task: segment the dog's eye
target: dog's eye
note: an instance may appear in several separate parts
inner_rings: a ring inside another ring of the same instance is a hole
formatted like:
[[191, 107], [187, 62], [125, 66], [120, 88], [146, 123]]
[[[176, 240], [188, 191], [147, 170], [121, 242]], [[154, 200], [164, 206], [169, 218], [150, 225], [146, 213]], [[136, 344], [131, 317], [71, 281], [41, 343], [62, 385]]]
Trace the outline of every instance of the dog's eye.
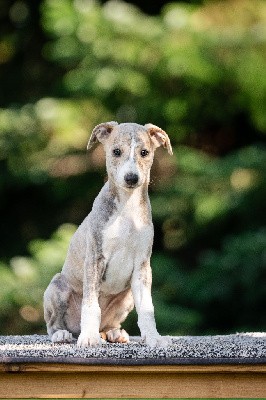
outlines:
[[146, 157], [149, 153], [149, 151], [145, 149], [141, 150], [141, 155], [142, 157]]
[[120, 149], [116, 148], [113, 150], [113, 155], [116, 157], [120, 157], [122, 153]]

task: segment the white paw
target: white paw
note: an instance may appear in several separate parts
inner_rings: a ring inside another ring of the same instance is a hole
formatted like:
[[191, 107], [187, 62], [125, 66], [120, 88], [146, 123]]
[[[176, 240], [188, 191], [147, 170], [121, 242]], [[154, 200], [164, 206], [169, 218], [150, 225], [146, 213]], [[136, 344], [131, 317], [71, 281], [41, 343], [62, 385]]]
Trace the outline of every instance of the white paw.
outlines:
[[170, 337], [158, 335], [154, 336], [151, 336], [147, 335], [144, 340], [144, 343], [151, 347], [151, 348], [160, 347], [166, 348], [172, 344], [172, 341]]
[[58, 330], [53, 334], [51, 339], [53, 343], [62, 343], [66, 342], [68, 343], [72, 341], [72, 334], [66, 330]]
[[82, 331], [78, 338], [77, 345], [79, 347], [83, 348], [88, 347], [92, 347], [101, 346], [102, 342], [102, 340], [99, 332], [93, 333], [82, 333]]
[[127, 332], [123, 329], [114, 328], [106, 332], [107, 340], [112, 343], [129, 343], [129, 336]]

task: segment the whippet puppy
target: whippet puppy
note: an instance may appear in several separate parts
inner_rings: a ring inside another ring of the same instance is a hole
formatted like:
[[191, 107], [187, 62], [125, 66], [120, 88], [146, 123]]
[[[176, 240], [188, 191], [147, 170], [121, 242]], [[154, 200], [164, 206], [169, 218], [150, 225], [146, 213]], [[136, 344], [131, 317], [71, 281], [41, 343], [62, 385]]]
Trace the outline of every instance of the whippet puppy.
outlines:
[[135, 304], [138, 316], [138, 324], [143, 342], [150, 346], [167, 346], [168, 338], [160, 336], [156, 328], [151, 292], [152, 275], [150, 264], [154, 234], [148, 190], [150, 171], [153, 161], [155, 149], [160, 146], [165, 147], [171, 155], [172, 150], [169, 138], [163, 130], [153, 124], [140, 125], [133, 123], [118, 123], [113, 121], [97, 125], [93, 130], [87, 148], [90, 149], [98, 140], [105, 148], [108, 179], [93, 203], [92, 210], [79, 227], [71, 239], [66, 259], [61, 272], [55, 275], [44, 294], [44, 315], [49, 336], [53, 342], [70, 342], [73, 335], [78, 337], [77, 345], [81, 347], [96, 346], [102, 343], [100, 331], [109, 342], [129, 342], [129, 335], [120, 327]]

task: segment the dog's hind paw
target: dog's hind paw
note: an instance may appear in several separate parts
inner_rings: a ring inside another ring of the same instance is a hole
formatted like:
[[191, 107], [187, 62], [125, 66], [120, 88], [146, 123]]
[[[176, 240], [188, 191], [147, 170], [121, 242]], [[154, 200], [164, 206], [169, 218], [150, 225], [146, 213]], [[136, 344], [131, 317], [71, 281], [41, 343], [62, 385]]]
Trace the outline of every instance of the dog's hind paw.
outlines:
[[108, 342], [115, 343], [128, 343], [129, 341], [129, 336], [127, 332], [123, 329], [114, 328], [106, 332], [107, 340]]
[[63, 343], [68, 342], [66, 343], [72, 342], [72, 334], [66, 330], [58, 330], [53, 334], [51, 339], [53, 343]]

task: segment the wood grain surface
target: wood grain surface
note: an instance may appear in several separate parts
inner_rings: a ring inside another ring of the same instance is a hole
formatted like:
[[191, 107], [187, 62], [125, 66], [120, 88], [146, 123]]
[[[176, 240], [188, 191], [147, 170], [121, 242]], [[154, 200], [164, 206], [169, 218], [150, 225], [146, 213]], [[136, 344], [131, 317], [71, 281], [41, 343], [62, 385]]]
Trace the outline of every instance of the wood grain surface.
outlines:
[[67, 364], [27, 363], [23, 364], [19, 363], [1, 363], [0, 368], [0, 398], [129, 398], [234, 398], [261, 398], [266, 397], [266, 365], [217, 365], [195, 366], [191, 365], [153, 366], [102, 366]]

